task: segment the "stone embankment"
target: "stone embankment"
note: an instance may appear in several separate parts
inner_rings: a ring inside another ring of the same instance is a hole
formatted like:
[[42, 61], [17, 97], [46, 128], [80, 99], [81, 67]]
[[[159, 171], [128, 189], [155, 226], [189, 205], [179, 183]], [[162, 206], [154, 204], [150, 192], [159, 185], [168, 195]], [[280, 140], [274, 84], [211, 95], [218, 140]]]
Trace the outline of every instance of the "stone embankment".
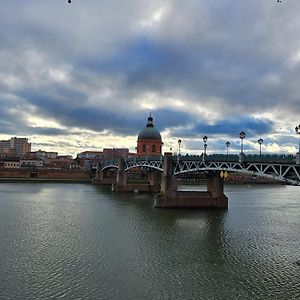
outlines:
[[91, 178], [88, 172], [84, 170], [79, 170], [57, 169], [37, 169], [33, 170], [25, 169], [0, 169], [0, 181], [15, 181], [13, 180], [20, 181], [70, 181], [91, 182]]

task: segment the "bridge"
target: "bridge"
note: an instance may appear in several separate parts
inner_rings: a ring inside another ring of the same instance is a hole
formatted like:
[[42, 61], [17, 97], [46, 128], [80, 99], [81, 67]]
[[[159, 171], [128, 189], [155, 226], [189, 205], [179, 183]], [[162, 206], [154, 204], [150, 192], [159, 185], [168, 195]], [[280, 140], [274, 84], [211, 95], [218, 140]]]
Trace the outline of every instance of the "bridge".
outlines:
[[[228, 204], [227, 197], [223, 194], [224, 189], [223, 187], [224, 175], [230, 172], [245, 174], [268, 178], [282, 182], [287, 184], [300, 186], [300, 165], [292, 155], [247, 156], [233, 155], [179, 156], [181, 155], [172, 156], [172, 153], [165, 153], [165, 156], [147, 157], [138, 157], [124, 158], [117, 160], [105, 161], [98, 165], [97, 178], [99, 183], [105, 182], [105, 173], [109, 170], [116, 169], [115, 177], [111, 183], [113, 183], [113, 190], [123, 192], [133, 191], [160, 192], [159, 198], [156, 202], [156, 206], [161, 207], [210, 207], [227, 208]], [[204, 173], [208, 179], [207, 184], [207, 192], [182, 192], [178, 191], [178, 178], [188, 173]], [[129, 183], [128, 176], [131, 170], [139, 170], [148, 175], [148, 180], [147, 184]]]
[[[238, 155], [215, 155], [207, 156], [204, 160], [202, 155], [200, 156], [172, 156], [172, 167], [173, 173], [172, 175], [177, 176], [184, 173], [213, 171], [222, 172], [220, 171], [234, 172], [264, 177], [283, 182], [287, 184], [296, 185], [300, 185], [300, 165], [296, 163], [292, 155], [273, 155], [257, 156], [259, 155], [246, 156], [242, 162], [239, 161]], [[164, 157], [136, 157], [124, 159], [124, 172], [134, 168], [139, 168], [151, 170], [157, 170], [163, 172], [164, 168]], [[119, 160], [104, 161], [100, 167], [102, 171], [109, 168], [119, 168]]]

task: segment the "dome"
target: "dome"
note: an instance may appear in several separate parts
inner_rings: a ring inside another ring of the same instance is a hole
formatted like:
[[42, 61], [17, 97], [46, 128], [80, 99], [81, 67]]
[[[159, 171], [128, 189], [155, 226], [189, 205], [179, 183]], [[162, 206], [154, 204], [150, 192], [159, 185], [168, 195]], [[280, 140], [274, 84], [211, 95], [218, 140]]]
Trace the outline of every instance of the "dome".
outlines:
[[162, 140], [160, 132], [154, 127], [153, 123], [153, 119], [150, 113], [150, 115], [148, 118], [148, 122], [145, 128], [139, 133], [138, 137], [138, 141], [147, 140], [155, 140], [160, 141]]
[[145, 140], [157, 140], [161, 141], [161, 137], [160, 133], [156, 128], [152, 127], [146, 127], [139, 133], [138, 137], [138, 141]]

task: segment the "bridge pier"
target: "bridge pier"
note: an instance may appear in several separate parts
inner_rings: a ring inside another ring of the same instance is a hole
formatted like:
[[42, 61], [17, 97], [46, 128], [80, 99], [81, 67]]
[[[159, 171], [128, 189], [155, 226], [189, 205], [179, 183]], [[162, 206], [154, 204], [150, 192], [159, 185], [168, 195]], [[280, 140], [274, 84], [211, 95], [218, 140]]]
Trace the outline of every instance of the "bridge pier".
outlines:
[[228, 208], [228, 200], [227, 196], [224, 195], [224, 180], [220, 175], [218, 171], [217, 173], [212, 176], [209, 177], [207, 183], [207, 191], [210, 193], [212, 202], [213, 207], [220, 208]]
[[[117, 179], [116, 176], [112, 176], [115, 174], [111, 174], [111, 176], [104, 176], [107, 175], [104, 171], [101, 170], [101, 166], [98, 166], [98, 167], [95, 178], [93, 178], [93, 184], [98, 185], [110, 185], [115, 184], [117, 183]], [[108, 172], [107, 170], [106, 172]]]
[[160, 174], [154, 171], [148, 173], [148, 181], [151, 188], [152, 192], [159, 192], [161, 188], [161, 181]]
[[207, 183], [207, 191], [178, 191], [178, 186], [177, 177], [173, 175], [172, 164], [172, 153], [165, 153], [164, 159], [164, 169], [162, 177], [161, 191], [160, 194], [156, 196], [154, 206], [162, 208], [223, 208], [228, 209], [228, 198], [223, 194], [224, 189], [224, 185], [223, 178], [219, 177], [219, 173], [210, 174]]
[[144, 183], [130, 182], [128, 174], [125, 170], [125, 163], [124, 158], [121, 158], [118, 163], [118, 168], [116, 181], [117, 182], [112, 184], [112, 191], [119, 192], [158, 192], [160, 191], [160, 187], [159, 176], [154, 172], [148, 172], [147, 181]]

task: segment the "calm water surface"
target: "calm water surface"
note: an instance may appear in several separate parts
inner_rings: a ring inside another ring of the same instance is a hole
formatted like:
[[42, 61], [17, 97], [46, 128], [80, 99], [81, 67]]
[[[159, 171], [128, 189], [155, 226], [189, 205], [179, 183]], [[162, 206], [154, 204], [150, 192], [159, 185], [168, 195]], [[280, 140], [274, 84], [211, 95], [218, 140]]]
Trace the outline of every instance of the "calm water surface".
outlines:
[[153, 195], [143, 194], [113, 194], [109, 191], [95, 186], [82, 184], [16, 183], [0, 183], [0, 299], [272, 299], [300, 299], [300, 266], [295, 262], [300, 261], [300, 187], [284, 186], [228, 186], [225, 191], [229, 199], [229, 210], [198, 210], [156, 209], [152, 207]]

